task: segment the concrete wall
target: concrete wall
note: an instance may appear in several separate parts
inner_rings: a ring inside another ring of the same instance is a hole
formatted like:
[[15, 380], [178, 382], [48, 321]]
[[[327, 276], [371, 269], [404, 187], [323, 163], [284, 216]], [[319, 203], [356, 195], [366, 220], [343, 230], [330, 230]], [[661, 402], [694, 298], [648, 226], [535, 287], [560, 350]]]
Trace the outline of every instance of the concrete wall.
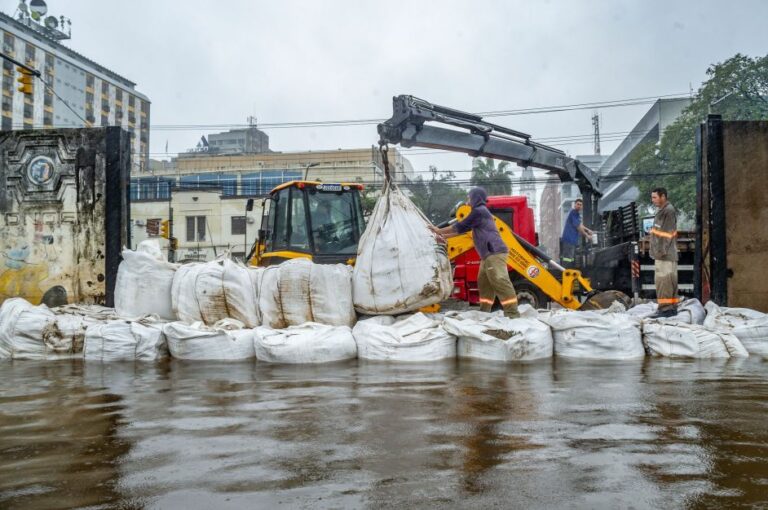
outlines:
[[121, 246], [129, 243], [128, 224], [127, 186], [130, 162], [130, 149], [128, 133], [117, 128], [101, 129], [73, 129], [0, 132], [0, 302], [13, 297], [22, 297], [35, 304], [42, 302], [51, 305], [67, 302], [111, 304], [111, 292], [114, 287]]

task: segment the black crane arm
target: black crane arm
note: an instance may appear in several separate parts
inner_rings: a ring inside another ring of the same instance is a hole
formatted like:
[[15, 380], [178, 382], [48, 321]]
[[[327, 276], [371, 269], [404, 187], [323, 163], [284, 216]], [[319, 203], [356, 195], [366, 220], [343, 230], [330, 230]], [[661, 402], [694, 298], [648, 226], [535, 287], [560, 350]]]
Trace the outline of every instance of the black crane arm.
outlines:
[[[401, 95], [393, 98], [393, 116], [377, 126], [381, 144], [399, 144], [405, 147], [426, 147], [465, 153], [474, 157], [485, 157], [514, 162], [519, 165], [543, 169], [565, 181], [575, 181], [583, 196], [585, 205], [595, 202], [600, 195], [599, 175], [581, 162], [566, 155], [563, 151], [532, 141], [530, 135], [485, 121], [480, 116], [433, 104], [410, 95]], [[430, 122], [444, 124], [460, 128], [459, 130], [431, 125]]]

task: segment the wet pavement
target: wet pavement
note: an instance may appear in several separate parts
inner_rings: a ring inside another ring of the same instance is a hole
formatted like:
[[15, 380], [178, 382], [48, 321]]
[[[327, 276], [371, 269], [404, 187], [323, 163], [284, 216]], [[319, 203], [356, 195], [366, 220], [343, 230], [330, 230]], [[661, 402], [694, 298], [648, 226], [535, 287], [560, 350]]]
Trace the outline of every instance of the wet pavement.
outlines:
[[620, 363], [554, 360], [527, 364], [461, 362], [421, 365], [393, 365], [353, 362], [321, 366], [272, 366], [256, 362], [235, 364], [166, 362], [161, 364], [3, 361], [0, 365], [0, 508], [287, 508], [428, 507], [443, 508], [618, 507], [649, 508], [768, 506], [768, 365], [758, 358], [724, 361], [674, 361], [654, 359]]

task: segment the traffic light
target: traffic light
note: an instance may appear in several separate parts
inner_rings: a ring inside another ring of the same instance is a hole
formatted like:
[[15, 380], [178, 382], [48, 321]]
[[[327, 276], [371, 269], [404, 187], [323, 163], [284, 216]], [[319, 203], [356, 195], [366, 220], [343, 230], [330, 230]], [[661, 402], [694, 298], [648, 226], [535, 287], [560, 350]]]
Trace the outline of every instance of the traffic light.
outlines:
[[166, 239], [170, 239], [170, 221], [168, 220], [164, 220], [161, 222], [160, 229], [160, 236]]
[[17, 70], [22, 75], [17, 78], [17, 82], [18, 82], [22, 85], [16, 89], [26, 95], [33, 95], [34, 89], [33, 85], [34, 75], [31, 71], [27, 69], [17, 65]]

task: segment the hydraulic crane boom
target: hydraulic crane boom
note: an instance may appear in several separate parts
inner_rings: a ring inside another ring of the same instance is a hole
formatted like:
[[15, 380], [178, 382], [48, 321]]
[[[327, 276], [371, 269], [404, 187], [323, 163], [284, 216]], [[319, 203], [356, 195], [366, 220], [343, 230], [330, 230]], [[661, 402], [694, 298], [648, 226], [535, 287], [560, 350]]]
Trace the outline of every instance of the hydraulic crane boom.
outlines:
[[[593, 226], [597, 200], [601, 195], [598, 174], [579, 161], [569, 157], [561, 150], [534, 142], [530, 135], [485, 121], [480, 116], [441, 106], [407, 95], [393, 97], [393, 116], [377, 126], [381, 145], [399, 144], [405, 147], [426, 147], [465, 153], [474, 157], [485, 157], [514, 162], [520, 166], [539, 168], [556, 175], [563, 181], [574, 181], [581, 191], [584, 204], [584, 217], [588, 225]], [[440, 123], [460, 128], [459, 130], [436, 126], [427, 123]]]

